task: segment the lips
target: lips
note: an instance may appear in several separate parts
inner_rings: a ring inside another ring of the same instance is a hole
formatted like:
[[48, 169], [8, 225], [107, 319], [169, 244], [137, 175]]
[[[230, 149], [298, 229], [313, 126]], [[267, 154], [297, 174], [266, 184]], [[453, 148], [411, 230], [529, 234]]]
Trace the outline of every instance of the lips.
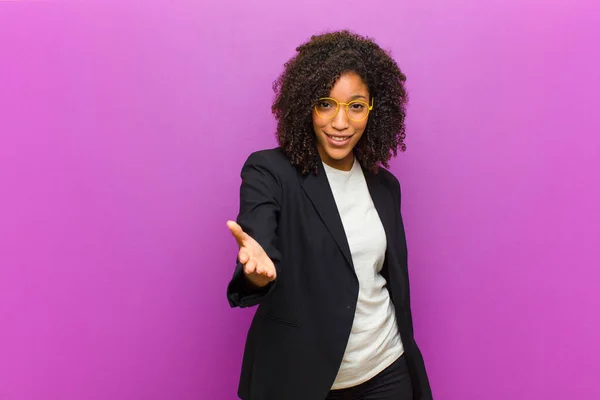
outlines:
[[350, 139], [355, 135], [330, 135], [326, 133], [325, 134], [327, 137], [329, 143], [335, 146], [341, 146], [346, 144], [350, 142]]

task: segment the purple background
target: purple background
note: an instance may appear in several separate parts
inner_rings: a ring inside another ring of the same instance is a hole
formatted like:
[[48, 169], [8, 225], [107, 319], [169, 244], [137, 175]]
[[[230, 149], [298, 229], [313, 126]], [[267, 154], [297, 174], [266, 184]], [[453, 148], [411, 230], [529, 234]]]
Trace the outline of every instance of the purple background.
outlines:
[[298, 43], [325, 29], [349, 28], [374, 37], [394, 55], [409, 78], [408, 151], [394, 160], [392, 168], [403, 184], [403, 210], [407, 228], [416, 334], [425, 355], [436, 400], [600, 399], [600, 178], [599, 70], [600, 6], [597, 1], [441, 1], [218, 1], [91, 1], [82, 2], [1, 2], [0, 15], [0, 400], [234, 399], [246, 329], [254, 310], [230, 310], [224, 292], [232, 271], [236, 247], [224, 224], [237, 213], [240, 166], [251, 151], [275, 145], [271, 84]]

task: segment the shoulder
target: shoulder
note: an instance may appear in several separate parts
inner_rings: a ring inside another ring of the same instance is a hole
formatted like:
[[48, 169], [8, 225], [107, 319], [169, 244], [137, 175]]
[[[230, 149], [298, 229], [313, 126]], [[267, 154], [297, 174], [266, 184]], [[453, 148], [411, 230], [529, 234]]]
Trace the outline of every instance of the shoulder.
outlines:
[[283, 166], [291, 165], [290, 161], [280, 148], [278, 147], [275, 148], [260, 150], [251, 153], [248, 157], [245, 164], [258, 164], [268, 166], [280, 167]]
[[380, 182], [390, 189], [396, 192], [400, 193], [400, 185], [399, 181], [395, 175], [384, 167], [380, 167], [377, 174], [379, 178]]
[[379, 175], [381, 179], [389, 183], [398, 184], [398, 180], [394, 174], [387, 169], [383, 167], [379, 167], [378, 175]]
[[267, 149], [255, 151], [250, 154], [246, 160], [242, 169], [242, 175], [249, 171], [260, 171], [262, 174], [271, 176], [274, 179], [278, 181], [283, 181], [297, 176], [297, 170], [292, 164], [281, 148], [277, 147], [275, 148]]

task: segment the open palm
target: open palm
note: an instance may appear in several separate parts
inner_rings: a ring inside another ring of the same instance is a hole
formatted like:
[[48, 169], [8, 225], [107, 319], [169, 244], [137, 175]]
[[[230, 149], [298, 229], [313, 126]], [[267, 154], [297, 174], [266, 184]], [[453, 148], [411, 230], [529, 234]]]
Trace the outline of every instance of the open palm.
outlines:
[[252, 284], [258, 287], [263, 287], [276, 278], [276, 270], [272, 261], [260, 244], [243, 230], [240, 225], [233, 221], [227, 221], [227, 226], [233, 235], [239, 247], [238, 259], [244, 267], [244, 274]]

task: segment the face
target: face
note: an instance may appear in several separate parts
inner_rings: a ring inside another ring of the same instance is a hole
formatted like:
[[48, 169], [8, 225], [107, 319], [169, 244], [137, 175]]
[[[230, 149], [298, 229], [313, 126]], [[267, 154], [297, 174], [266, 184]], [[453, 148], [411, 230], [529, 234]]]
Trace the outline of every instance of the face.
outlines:
[[[368, 117], [358, 121], [349, 118], [345, 105], [340, 104], [337, 114], [332, 118], [324, 118], [313, 107], [312, 118], [314, 131], [316, 135], [318, 151], [323, 162], [334, 168], [348, 171], [352, 168], [354, 158], [353, 149], [361, 137], [367, 125]], [[359, 100], [367, 104], [371, 103], [367, 86], [358, 74], [350, 71], [339, 78], [331, 90], [328, 97], [334, 99], [339, 103], [348, 103], [354, 100]], [[356, 104], [348, 110], [352, 117], [361, 104]]]

